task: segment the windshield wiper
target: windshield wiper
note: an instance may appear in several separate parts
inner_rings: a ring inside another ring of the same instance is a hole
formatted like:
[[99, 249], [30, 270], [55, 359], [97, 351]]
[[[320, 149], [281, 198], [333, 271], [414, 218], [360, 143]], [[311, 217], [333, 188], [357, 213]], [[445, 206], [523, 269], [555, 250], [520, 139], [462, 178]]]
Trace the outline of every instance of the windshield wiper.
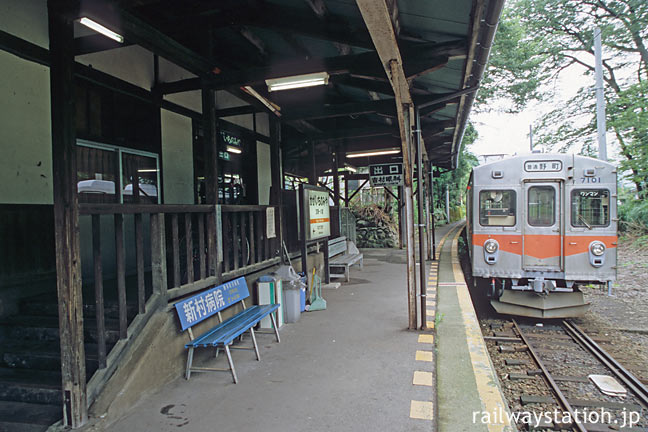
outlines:
[[592, 226], [587, 222], [583, 216], [579, 214], [578, 216], [578, 220], [579, 219], [584, 223], [587, 228], [591, 230], [592, 228]]

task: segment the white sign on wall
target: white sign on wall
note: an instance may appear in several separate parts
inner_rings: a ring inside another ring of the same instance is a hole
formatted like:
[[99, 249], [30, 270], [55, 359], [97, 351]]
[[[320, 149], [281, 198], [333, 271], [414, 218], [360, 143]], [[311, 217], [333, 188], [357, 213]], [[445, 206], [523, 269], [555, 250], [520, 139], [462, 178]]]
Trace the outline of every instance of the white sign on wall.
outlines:
[[329, 196], [328, 191], [324, 191], [307, 189], [308, 209], [309, 209], [308, 216], [309, 235], [307, 239], [312, 240], [330, 236], [330, 219]]
[[266, 238], [276, 238], [275, 219], [275, 207], [266, 207]]
[[402, 163], [392, 163], [390, 164], [386, 164], [370, 165], [370, 182], [372, 187], [385, 186], [403, 186], [403, 170]]

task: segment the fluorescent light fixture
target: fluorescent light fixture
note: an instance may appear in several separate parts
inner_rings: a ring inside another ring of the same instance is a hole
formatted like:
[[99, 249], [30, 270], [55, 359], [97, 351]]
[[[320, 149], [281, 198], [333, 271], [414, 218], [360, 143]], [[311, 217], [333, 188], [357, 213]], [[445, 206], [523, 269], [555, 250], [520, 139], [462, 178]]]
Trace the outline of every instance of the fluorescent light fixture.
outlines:
[[329, 75], [327, 72], [318, 72], [309, 74], [299, 75], [280, 78], [270, 79], [266, 80], [266, 83], [270, 92], [277, 91], [309, 87], [323, 85], [328, 85]]
[[138, 169], [137, 172], [144, 173], [158, 172], [158, 169]]
[[401, 152], [401, 148], [389, 148], [385, 149], [381, 149], [361, 151], [351, 152], [347, 153], [345, 157], [349, 158], [366, 157], [370, 156], [389, 155], [393, 154], [397, 154]]
[[255, 90], [250, 86], [241, 87], [242, 90], [254, 97], [264, 104], [268, 108], [278, 116], [281, 116], [280, 107], [267, 99], [261, 95]]
[[124, 42], [123, 36], [86, 17], [82, 17], [79, 22], [89, 28], [107, 37], [120, 43]]
[[345, 164], [345, 169], [349, 172], [355, 173], [357, 172], [357, 168], [351, 165], [347, 164]]
[[238, 154], [240, 154], [242, 153], [242, 149], [241, 148], [229, 145], [226, 148], [227, 152]]

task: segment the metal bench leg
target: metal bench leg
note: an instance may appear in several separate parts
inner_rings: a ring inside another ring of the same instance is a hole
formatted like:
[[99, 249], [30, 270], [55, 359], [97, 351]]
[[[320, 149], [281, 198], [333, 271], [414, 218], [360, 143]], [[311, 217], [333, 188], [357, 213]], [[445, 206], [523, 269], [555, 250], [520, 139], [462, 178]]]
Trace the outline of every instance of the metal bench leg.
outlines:
[[218, 347], [215, 348], [215, 353], [214, 358], [217, 358], [218, 357], [220, 348]]
[[363, 267], [363, 259], [364, 258], [360, 259], [360, 268], [362, 271]]
[[225, 345], [225, 350], [230, 368], [231, 373], [233, 378], [233, 382], [237, 385], [238, 381], [236, 373], [232, 359], [230, 350], [228, 345]]
[[345, 272], [346, 282], [349, 282], [350, 280], [350, 266], [348, 265], [346, 266], [345, 267]]
[[260, 361], [260, 356], [256, 339], [255, 334], [253, 328], [250, 328], [250, 333], [252, 340], [254, 348], [256, 355], [258, 361]]
[[193, 359], [194, 349], [192, 346], [191, 348], [189, 348], [187, 360], [185, 376], [186, 379], [189, 380], [191, 375], [191, 368]]
[[[274, 313], [271, 313], [270, 316], [275, 333], [276, 337], [278, 343], [280, 343], [280, 337], [277, 324], [276, 325], [276, 321]], [[276, 313], [278, 314], [278, 310]]]

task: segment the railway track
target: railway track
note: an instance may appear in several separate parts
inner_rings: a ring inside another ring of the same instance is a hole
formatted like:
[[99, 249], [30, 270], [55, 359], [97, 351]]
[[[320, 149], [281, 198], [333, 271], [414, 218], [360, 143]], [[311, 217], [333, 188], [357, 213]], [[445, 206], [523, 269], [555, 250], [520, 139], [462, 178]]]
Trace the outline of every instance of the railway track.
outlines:
[[[510, 320], [494, 331], [493, 336], [485, 336], [494, 362], [500, 374], [500, 378], [512, 409], [519, 408], [522, 413], [535, 413], [527, 417], [521, 416], [522, 420], [514, 419], [520, 428], [531, 430], [573, 430], [581, 432], [604, 432], [621, 430], [632, 431], [648, 431], [648, 388], [572, 321], [566, 320], [540, 327], [519, 324], [514, 320]], [[613, 377], [626, 392], [622, 397], [605, 394], [590, 379], [597, 375]]]

